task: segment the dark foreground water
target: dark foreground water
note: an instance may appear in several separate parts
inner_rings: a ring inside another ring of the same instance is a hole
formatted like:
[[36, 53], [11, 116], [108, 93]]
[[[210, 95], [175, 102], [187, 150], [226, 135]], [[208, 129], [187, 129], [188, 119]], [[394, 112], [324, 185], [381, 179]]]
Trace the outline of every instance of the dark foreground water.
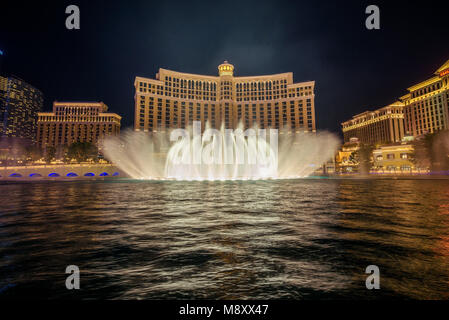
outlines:
[[[230, 182], [157, 182], [118, 181], [76, 182], [41, 182], [0, 185], [0, 297], [68, 298], [213, 299], [361, 299], [388, 298], [449, 299], [449, 180], [332, 180], [308, 179], [291, 181]], [[66, 290], [66, 265], [78, 265], [81, 271], [81, 291]], [[375, 264], [381, 271], [380, 290], [367, 290], [365, 286], [365, 267]]]

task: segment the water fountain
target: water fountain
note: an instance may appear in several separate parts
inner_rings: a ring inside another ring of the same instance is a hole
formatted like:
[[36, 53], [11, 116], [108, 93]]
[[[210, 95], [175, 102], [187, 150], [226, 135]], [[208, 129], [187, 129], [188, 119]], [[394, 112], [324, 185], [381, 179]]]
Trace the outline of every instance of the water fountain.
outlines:
[[339, 144], [339, 139], [334, 135], [328, 132], [311, 133], [307, 132], [297, 132], [293, 133], [287, 129], [280, 131], [272, 129], [264, 130], [254, 127], [245, 130], [241, 123], [235, 130], [225, 129], [223, 124], [220, 130], [214, 129], [207, 125], [203, 133], [199, 122], [195, 122], [192, 126], [186, 129], [174, 129], [170, 131], [160, 131], [151, 133], [137, 132], [129, 130], [122, 133], [120, 137], [108, 137], [104, 143], [104, 151], [106, 158], [112, 162], [134, 179], [179, 180], [245, 180], [301, 178], [309, 176], [324, 163], [333, 157]]

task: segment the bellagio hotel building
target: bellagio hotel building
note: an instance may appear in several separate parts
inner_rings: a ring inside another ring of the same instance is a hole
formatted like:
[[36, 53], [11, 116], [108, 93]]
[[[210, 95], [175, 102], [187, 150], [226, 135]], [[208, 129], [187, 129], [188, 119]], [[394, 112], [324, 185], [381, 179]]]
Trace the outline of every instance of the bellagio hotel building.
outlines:
[[135, 131], [155, 132], [173, 128], [184, 128], [190, 125], [195, 121], [200, 121], [203, 131], [207, 122], [214, 128], [220, 128], [222, 124], [228, 129], [236, 128], [240, 121], [246, 129], [256, 124], [260, 128], [271, 128], [286, 129], [290, 132], [316, 132], [314, 101], [314, 81], [293, 83], [293, 76], [291, 72], [272, 75], [240, 77], [234, 77], [234, 66], [226, 61], [217, 67], [219, 76], [198, 75], [172, 71], [160, 68], [155, 79], [136, 77], [135, 82], [135, 114], [134, 127]]

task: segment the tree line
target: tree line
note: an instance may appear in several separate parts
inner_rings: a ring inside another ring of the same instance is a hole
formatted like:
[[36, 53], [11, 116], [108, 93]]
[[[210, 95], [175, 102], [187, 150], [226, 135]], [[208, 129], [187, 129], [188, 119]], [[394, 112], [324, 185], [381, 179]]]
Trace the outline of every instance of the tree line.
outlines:
[[58, 159], [66, 163], [69, 163], [74, 161], [79, 162], [84, 162], [89, 161], [98, 162], [102, 157], [96, 145], [90, 142], [75, 142], [67, 146], [62, 146], [58, 149], [52, 146], [47, 147], [43, 149], [36, 145], [20, 146], [7, 150], [2, 150], [0, 153], [0, 160], [6, 160], [11, 159], [31, 163], [41, 160], [45, 161], [46, 163], [50, 163]]

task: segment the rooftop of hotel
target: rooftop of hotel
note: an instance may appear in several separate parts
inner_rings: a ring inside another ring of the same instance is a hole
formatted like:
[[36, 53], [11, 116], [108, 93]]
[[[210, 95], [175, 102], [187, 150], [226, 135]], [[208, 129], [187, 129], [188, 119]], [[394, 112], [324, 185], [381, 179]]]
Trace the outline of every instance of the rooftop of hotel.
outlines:
[[439, 67], [434, 73], [435, 76], [432, 77], [407, 88], [407, 90], [411, 92], [426, 86], [434, 83], [438, 81], [444, 76], [449, 74], [449, 60], [447, 60], [444, 64]]
[[78, 107], [82, 108], [83, 107], [101, 107], [102, 109], [100, 113], [98, 114], [102, 115], [105, 115], [117, 117], [121, 119], [122, 117], [116, 113], [110, 112], [106, 112], [108, 111], [108, 107], [104, 102], [100, 101], [54, 101], [53, 104], [53, 111], [39, 112], [38, 113], [39, 116], [48, 116], [53, 115], [57, 112], [56, 107], [70, 107], [68, 108]]
[[387, 111], [393, 107], [403, 107], [404, 105], [405, 104], [400, 101], [395, 102], [381, 108], [375, 110], [369, 111], [365, 111], [361, 113], [355, 115], [350, 119], [340, 124], [344, 125], [349, 124], [355, 120], [358, 120], [369, 115], [374, 116], [378, 115], [384, 111], [389, 112]]
[[[147, 81], [149, 80], [153, 82], [162, 85], [165, 83], [161, 80], [161, 75], [168, 74], [175, 74], [181, 77], [195, 79], [207, 79], [215, 81], [219, 80], [221, 76], [230, 76], [237, 81], [240, 80], [248, 81], [253, 80], [267, 80], [275, 78], [287, 78], [289, 83], [289, 84], [293, 84], [293, 72], [286, 72], [275, 74], [262, 75], [242, 76], [234, 76], [235, 67], [226, 60], [218, 66], [218, 76], [197, 74], [181, 72], [163, 68], [159, 68], [159, 71], [156, 75], [155, 79], [144, 77], [136, 76], [136, 81]], [[300, 82], [302, 84], [307, 84], [312, 85], [316, 82], [308, 80]]]

